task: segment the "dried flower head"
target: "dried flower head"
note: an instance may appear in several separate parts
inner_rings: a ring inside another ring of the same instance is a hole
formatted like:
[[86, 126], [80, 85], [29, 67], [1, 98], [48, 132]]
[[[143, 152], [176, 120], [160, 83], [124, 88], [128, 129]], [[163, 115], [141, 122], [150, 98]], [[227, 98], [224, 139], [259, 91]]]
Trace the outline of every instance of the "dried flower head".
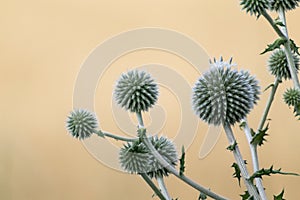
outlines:
[[[285, 50], [280, 49], [275, 51], [271, 54], [271, 55], [268, 61], [269, 71], [270, 69], [271, 74], [278, 78], [280, 80], [282, 80], [282, 78], [287, 79], [291, 79], [291, 75], [286, 55], [284, 51]], [[293, 54], [293, 57], [295, 64], [296, 69], [298, 72], [299, 68], [299, 59], [297, 55], [295, 54]]]
[[203, 75], [196, 83], [193, 92], [193, 107], [196, 113], [201, 119], [210, 124], [218, 125], [223, 124], [228, 124], [232, 125], [243, 120], [257, 102], [259, 93], [259, 88], [257, 80], [246, 71], [239, 71], [232, 69], [233, 64], [230, 62], [223, 61], [222, 56], [219, 61], [214, 60], [210, 67], [210, 70]]
[[118, 104], [127, 110], [133, 112], [137, 112], [146, 111], [156, 103], [158, 95], [158, 87], [150, 75], [145, 72], [141, 71], [134, 70], [122, 75], [118, 82], [116, 86], [115, 93], [115, 98]]
[[66, 123], [66, 127], [69, 133], [74, 137], [80, 139], [84, 139], [89, 137], [94, 133], [95, 133], [98, 126], [97, 120], [94, 114], [86, 110], [78, 109], [80, 110], [73, 110], [68, 117]]

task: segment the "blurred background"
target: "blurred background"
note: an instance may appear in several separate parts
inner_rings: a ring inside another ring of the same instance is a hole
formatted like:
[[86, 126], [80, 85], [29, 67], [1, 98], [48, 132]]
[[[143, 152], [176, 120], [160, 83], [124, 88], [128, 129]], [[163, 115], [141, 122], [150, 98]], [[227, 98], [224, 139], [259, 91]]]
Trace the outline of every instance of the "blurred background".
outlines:
[[[256, 19], [242, 12], [238, 1], [221, 0], [215, 1], [196, 0], [176, 1], [143, 0], [111, 1], [81, 0], [23, 1], [11, 0], [1, 2], [0, 11], [0, 127], [0, 200], [55, 200], [108, 199], [112, 200], [123, 199], [152, 199], [153, 193], [140, 177], [120, 172], [103, 165], [89, 154], [80, 141], [71, 138], [65, 130], [66, 117], [72, 109], [73, 91], [77, 75], [83, 62], [95, 47], [112, 36], [128, 30], [145, 27], [158, 27], [170, 29], [185, 34], [201, 45], [211, 58], [223, 56], [226, 60], [232, 56], [239, 69], [246, 69], [256, 76], [263, 90], [275, 80], [267, 70], [266, 64], [268, 55], [258, 55], [267, 45], [276, 39], [276, 35], [263, 18]], [[291, 82], [285, 82], [280, 87], [270, 113], [270, 127], [268, 141], [259, 151], [261, 167], [267, 168], [272, 165], [285, 171], [300, 172], [300, 125], [293, 116], [292, 111], [282, 100], [282, 95], [285, 89], [291, 86]], [[234, 161], [232, 154], [224, 149], [229, 145], [223, 133], [212, 152], [203, 159], [199, 159], [199, 149], [205, 137], [206, 124], [200, 121], [198, 133], [193, 143], [187, 151], [186, 174], [203, 185], [231, 199], [240, 199], [239, 194], [243, 193], [244, 187], [240, 188], [236, 179], [232, 178], [233, 169], [229, 167]], [[95, 107], [97, 113], [105, 111], [108, 117], [101, 121], [101, 125], [107, 130], [119, 131], [113, 121], [106, 104], [99, 104], [103, 100], [110, 103], [110, 97], [102, 94], [110, 94], [116, 77], [123, 71], [148, 62], [167, 64], [182, 73], [193, 84], [197, 79], [190, 69], [190, 65], [174, 55], [163, 52], [149, 50], [135, 52], [122, 57], [111, 65], [111, 75], [101, 81], [108, 87], [98, 87], [95, 97]], [[272, 199], [273, 194], [279, 194], [284, 187], [286, 192], [285, 199], [297, 199], [299, 193], [300, 177], [274, 175], [263, 179], [267, 194]], [[173, 177], [166, 179], [172, 197], [182, 199], [197, 199], [199, 193]], [[290, 35], [296, 43], [300, 44], [300, 30], [299, 26], [300, 10], [288, 12], [287, 19]], [[177, 104], [166, 106], [166, 113], [171, 112], [165, 124], [165, 134], [172, 138], [179, 112]], [[249, 116], [250, 127], [256, 128], [268, 96], [268, 91], [261, 94], [261, 100]], [[245, 158], [250, 161], [250, 156], [243, 133], [235, 126], [235, 132]], [[168, 104], [168, 94], [162, 97], [161, 103]]]

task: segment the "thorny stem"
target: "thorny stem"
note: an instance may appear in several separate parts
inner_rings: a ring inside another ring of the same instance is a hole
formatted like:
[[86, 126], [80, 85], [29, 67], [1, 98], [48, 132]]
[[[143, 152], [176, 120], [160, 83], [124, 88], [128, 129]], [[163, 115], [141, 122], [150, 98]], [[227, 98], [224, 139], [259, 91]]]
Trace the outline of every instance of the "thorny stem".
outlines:
[[278, 79], [276, 79], [273, 86], [272, 87], [270, 95], [264, 111], [260, 122], [258, 128], [258, 130], [262, 130], [264, 127], [269, 112], [275, 96], [275, 94], [279, 85], [281, 81]]
[[291, 47], [288, 33], [286, 21], [285, 12], [281, 7], [278, 13], [280, 19], [285, 26], [280, 28], [282, 29], [281, 30], [285, 36], [287, 40], [287, 41], [284, 45], [285, 55], [286, 53], [289, 69], [294, 85], [295, 88], [300, 89], [299, 79], [298, 78], [297, 71], [295, 65], [295, 64], [291, 50]]
[[152, 181], [148, 175], [144, 173], [141, 173], [140, 175], [145, 181], [152, 189], [158, 197], [162, 200], [167, 200], [161, 192]]
[[[158, 184], [163, 195], [166, 200], [171, 200], [171, 199], [168, 192], [163, 180], [163, 177], [159, 177], [157, 178]], [[137, 117], [138, 121], [138, 128], [144, 128], [144, 124], [141, 112], [136, 112]]]
[[[244, 132], [245, 132], [249, 147], [250, 147], [250, 149], [253, 165], [253, 169], [254, 173], [258, 171], [259, 169], [259, 163], [257, 151], [257, 145], [253, 144], [251, 144], [253, 137], [251, 133], [250, 129], [248, 125], [247, 119], [244, 119], [244, 124], [245, 122], [244, 128]], [[267, 197], [262, 183], [262, 179], [260, 178], [255, 178], [256, 184], [260, 195], [262, 200], [267, 200]]]
[[244, 159], [243, 159], [240, 151], [238, 145], [236, 145], [236, 140], [234, 136], [231, 128], [229, 124], [224, 124], [223, 126], [228, 140], [230, 145], [234, 145], [236, 146], [235, 147], [232, 152], [241, 172], [244, 182], [248, 191], [250, 195], [254, 197], [255, 200], [259, 200], [261, 199], [256, 189], [256, 188], [250, 180], [249, 178], [250, 178], [248, 171], [245, 164]]
[[141, 130], [142, 134], [141, 136], [140, 134], [140, 138], [145, 145], [150, 151], [160, 164], [161, 165], [165, 168], [172, 174], [184, 182], [200, 192], [201, 192], [214, 199], [219, 200], [227, 200], [227, 198], [223, 197], [200, 185], [195, 182], [184, 175], [180, 175], [178, 171], [164, 159], [154, 147], [151, 142], [150, 138], [147, 137], [146, 132], [146, 131], [143, 126], [143, 122], [141, 113], [137, 113], [137, 115], [138, 119], [142, 126], [138, 128]]
[[296, 68], [295, 69], [295, 65], [291, 50], [289, 36], [288, 37], [288, 32], [286, 26], [286, 20], [285, 13], [283, 9], [281, 9], [278, 14], [280, 19], [285, 26], [286, 27], [281, 28], [281, 31], [280, 29], [275, 23], [274, 21], [269, 14], [265, 11], [262, 12], [262, 14], [265, 18], [270, 24], [278, 35], [280, 37], [286, 39], [286, 41], [284, 45], [284, 48], [287, 58], [289, 69], [293, 81], [294, 87], [300, 90], [300, 86]]
[[106, 132], [98, 131], [97, 130], [96, 134], [101, 137], [107, 137], [112, 138], [118, 141], [133, 142], [139, 140], [136, 138], [137, 139], [133, 138], [129, 138], [116, 135]]

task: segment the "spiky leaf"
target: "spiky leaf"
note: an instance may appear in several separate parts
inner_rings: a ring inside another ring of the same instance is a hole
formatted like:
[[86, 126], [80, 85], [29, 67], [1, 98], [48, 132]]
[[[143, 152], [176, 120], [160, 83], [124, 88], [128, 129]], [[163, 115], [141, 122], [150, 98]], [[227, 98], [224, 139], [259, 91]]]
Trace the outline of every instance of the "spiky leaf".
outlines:
[[261, 55], [266, 53], [267, 52], [272, 51], [276, 49], [280, 48], [280, 46], [284, 44], [287, 40], [284, 38], [280, 38], [276, 39], [272, 44], [267, 45], [267, 48], [261, 53], [260, 53]]
[[273, 164], [269, 169], [265, 169], [263, 168], [255, 172], [250, 178], [251, 182], [252, 181], [256, 178], [262, 178], [264, 176], [271, 176], [273, 174], [290, 175], [298, 176], [300, 175], [296, 173], [284, 172], [281, 171], [281, 168], [277, 169], [279, 170], [273, 169]]
[[274, 194], [273, 198], [274, 196], [274, 200], [285, 200], [283, 197], [284, 194], [284, 190], [282, 190], [282, 191], [279, 195], [275, 196]]
[[255, 199], [251, 196], [250, 195], [248, 191], [245, 191], [245, 193], [239, 196], [243, 197], [242, 198], [242, 200], [253, 200]]
[[255, 145], [259, 145], [259, 146], [263, 145], [265, 141], [268, 141], [264, 138], [269, 135], [267, 133], [267, 132], [269, 128], [269, 124], [267, 124], [267, 126], [263, 129], [258, 131], [258, 133], [254, 135], [253, 140], [252, 138], [251, 144]]
[[233, 163], [231, 167], [235, 168], [234, 169], [233, 177], [238, 179], [239, 186], [240, 186], [241, 172], [241, 171], [237, 163]]
[[299, 50], [299, 48], [291, 38], [290, 40], [290, 44], [292, 52], [298, 54], [296, 55], [300, 55]]

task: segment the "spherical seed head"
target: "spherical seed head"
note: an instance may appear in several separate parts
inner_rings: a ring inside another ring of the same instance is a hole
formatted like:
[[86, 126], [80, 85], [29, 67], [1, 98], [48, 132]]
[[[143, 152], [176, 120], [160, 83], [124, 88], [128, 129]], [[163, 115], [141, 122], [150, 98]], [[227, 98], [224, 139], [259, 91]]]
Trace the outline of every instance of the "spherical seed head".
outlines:
[[122, 168], [126, 171], [130, 173], [136, 174], [141, 173], [145, 173], [149, 172], [151, 167], [149, 163], [150, 154], [148, 150], [144, 144], [137, 141], [138, 142], [128, 143], [125, 145], [120, 149], [119, 158], [120, 163]]
[[[287, 79], [291, 79], [291, 75], [288, 64], [287, 58], [285, 53], [284, 50], [280, 49], [275, 51], [271, 54], [271, 55], [268, 61], [269, 71], [270, 69], [271, 74], [281, 80], [282, 78]], [[299, 69], [299, 59], [297, 55], [295, 54], [293, 54], [293, 58], [297, 72]]]
[[278, 11], [282, 9], [284, 11], [295, 9], [297, 6], [298, 8], [298, 2], [300, 2], [300, 0], [270, 0], [270, 8], [271, 10]]
[[286, 90], [283, 97], [284, 97], [284, 99], [285, 103], [289, 106], [296, 106], [300, 105], [300, 92], [299, 90], [294, 88], [291, 88]]
[[[120, 163], [122, 168], [127, 172], [136, 174], [141, 173], [147, 173], [151, 178], [153, 177], [157, 178], [159, 176], [168, 176], [168, 171], [161, 165], [159, 163], [149, 150], [144, 144], [138, 141], [132, 143], [128, 143], [121, 148], [119, 156]], [[163, 137], [159, 138], [154, 136], [151, 141], [155, 148], [166, 161], [170, 164], [174, 166], [176, 165], [178, 159], [177, 156], [177, 152], [175, 147], [171, 141]]]
[[246, 71], [238, 71], [231, 68], [231, 61], [227, 62], [222, 60], [222, 57], [220, 61], [212, 63], [209, 71], [205, 73], [196, 83], [193, 92], [193, 107], [197, 115], [203, 120], [209, 124], [219, 125], [222, 124], [228, 124], [233, 125], [237, 122], [240, 122], [247, 115], [257, 102], [260, 91], [257, 80]]
[[264, 11], [265, 10], [269, 8], [269, 0], [241, 0], [240, 5], [241, 5], [243, 10], [246, 10], [247, 14], [248, 12], [252, 15], [256, 15], [255, 16], [259, 17]]
[[143, 71], [132, 70], [125, 74], [122, 74], [116, 86], [115, 93], [115, 98], [117, 103], [127, 110], [133, 112], [137, 112], [146, 111], [156, 103], [158, 95], [158, 87], [150, 75]]
[[97, 120], [94, 114], [86, 110], [78, 109], [80, 110], [73, 110], [68, 117], [66, 123], [66, 127], [69, 133], [74, 137], [80, 139], [84, 139], [89, 137], [94, 133], [95, 133], [98, 126]]
[[[159, 153], [168, 163], [174, 167], [175, 166], [176, 166], [178, 160], [178, 156], [175, 145], [168, 139], [164, 137], [159, 137], [161, 138], [155, 137], [153, 137], [152, 140], [152, 144], [153, 144], [155, 148]], [[149, 158], [151, 168], [148, 174], [151, 178], [153, 177], [157, 178], [158, 177], [168, 176], [168, 170], [164, 167], [166, 166], [161, 165], [155, 157], [151, 154], [150, 160]]]

